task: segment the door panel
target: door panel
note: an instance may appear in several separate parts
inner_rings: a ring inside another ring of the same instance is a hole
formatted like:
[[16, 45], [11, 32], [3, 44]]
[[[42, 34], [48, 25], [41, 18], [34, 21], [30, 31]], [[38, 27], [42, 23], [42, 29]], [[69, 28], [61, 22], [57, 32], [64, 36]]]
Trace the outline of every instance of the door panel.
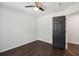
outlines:
[[64, 49], [65, 49], [65, 16], [62, 16], [58, 17], [53, 17], [53, 47]]

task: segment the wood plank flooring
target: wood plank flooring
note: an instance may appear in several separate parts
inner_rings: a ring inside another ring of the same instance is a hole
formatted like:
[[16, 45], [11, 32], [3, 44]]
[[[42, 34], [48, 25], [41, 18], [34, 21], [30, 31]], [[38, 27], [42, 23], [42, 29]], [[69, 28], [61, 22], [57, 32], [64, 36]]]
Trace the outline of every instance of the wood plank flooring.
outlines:
[[75, 55], [71, 53], [72, 51], [67, 50], [69, 51], [65, 50], [64, 50], [53, 48], [52, 49], [52, 45], [48, 43], [37, 40], [37, 41], [32, 42], [22, 46], [9, 50], [5, 52], [0, 53], [0, 56], [70, 56]]
[[79, 56], [79, 45], [70, 43], [68, 45], [68, 49], [69, 53], [70, 53], [75, 56]]

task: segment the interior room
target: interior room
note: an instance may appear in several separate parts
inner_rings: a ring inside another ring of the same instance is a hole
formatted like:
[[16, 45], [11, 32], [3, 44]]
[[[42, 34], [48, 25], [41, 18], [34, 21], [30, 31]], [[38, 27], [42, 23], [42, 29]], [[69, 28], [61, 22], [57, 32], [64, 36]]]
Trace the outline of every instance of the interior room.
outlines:
[[79, 2], [0, 2], [0, 56], [79, 56]]

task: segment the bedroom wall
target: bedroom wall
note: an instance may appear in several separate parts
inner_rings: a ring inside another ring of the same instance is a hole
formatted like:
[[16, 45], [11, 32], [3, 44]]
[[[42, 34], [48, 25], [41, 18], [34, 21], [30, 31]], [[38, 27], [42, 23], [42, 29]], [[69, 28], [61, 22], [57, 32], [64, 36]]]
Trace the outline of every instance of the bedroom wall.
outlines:
[[52, 17], [48, 16], [43, 16], [39, 18], [38, 23], [38, 40], [44, 41], [50, 43], [52, 43]]
[[32, 16], [27, 15], [29, 14], [24, 14], [17, 11], [6, 8], [4, 8], [0, 7], [0, 52], [1, 52], [14, 48], [28, 43], [36, 40], [37, 36], [37, 26], [36, 23], [37, 25], [37, 21], [36, 17]]
[[67, 34], [68, 43], [72, 43], [77, 44], [79, 45], [79, 11], [77, 12], [76, 12], [72, 14], [67, 16], [67, 23], [68, 35]]

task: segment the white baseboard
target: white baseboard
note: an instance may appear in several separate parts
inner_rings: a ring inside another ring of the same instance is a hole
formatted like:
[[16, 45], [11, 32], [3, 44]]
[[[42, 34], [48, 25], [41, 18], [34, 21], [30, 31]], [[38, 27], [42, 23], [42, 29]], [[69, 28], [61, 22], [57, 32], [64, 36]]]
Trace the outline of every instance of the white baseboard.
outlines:
[[52, 44], [53, 40], [52, 42], [44, 40], [45, 39], [39, 38], [38, 40], [46, 42], [50, 44]]
[[27, 44], [31, 42], [35, 41], [37, 40], [32, 40], [34, 41], [25, 42], [27, 43], [20, 44], [16, 46], [12, 46], [12, 47], [6, 49], [0, 50], [0, 53], [13, 49], [21, 46]]
[[77, 42], [67, 42], [69, 43], [79, 45], [79, 43]]

